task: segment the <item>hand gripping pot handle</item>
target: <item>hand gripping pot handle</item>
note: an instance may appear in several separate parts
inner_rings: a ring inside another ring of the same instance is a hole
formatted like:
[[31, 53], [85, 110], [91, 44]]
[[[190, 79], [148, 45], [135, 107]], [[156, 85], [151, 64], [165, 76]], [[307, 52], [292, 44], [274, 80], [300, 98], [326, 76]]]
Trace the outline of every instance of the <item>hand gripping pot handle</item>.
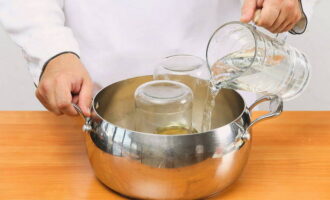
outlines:
[[247, 129], [247, 130], [251, 128], [254, 124], [262, 120], [273, 117], [278, 116], [283, 110], [283, 102], [281, 98], [279, 96], [275, 95], [266, 95], [268, 96], [264, 96], [256, 100], [248, 109], [251, 114], [252, 112], [252, 111], [255, 107], [261, 103], [268, 101], [269, 101], [269, 110], [270, 112], [257, 118], [251, 122]]
[[82, 118], [84, 118], [85, 122], [85, 123], [82, 128], [82, 129], [84, 132], [88, 132], [92, 131], [91, 120], [90, 118], [85, 116], [82, 111], [80, 107], [77, 104], [73, 103], [72, 104], [72, 105]]

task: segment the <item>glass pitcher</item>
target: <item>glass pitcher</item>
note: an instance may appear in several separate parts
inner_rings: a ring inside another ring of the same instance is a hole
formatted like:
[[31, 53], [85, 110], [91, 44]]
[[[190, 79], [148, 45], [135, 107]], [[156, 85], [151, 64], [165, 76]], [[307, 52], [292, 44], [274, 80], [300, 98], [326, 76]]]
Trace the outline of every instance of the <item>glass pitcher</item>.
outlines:
[[238, 22], [229, 22], [217, 29], [213, 34], [208, 42], [206, 56], [208, 66], [212, 74], [212, 84], [218, 88], [222, 88], [221, 87], [248, 91], [256, 93], [267, 94], [276, 94], [286, 100], [292, 99], [301, 93], [306, 86], [310, 76], [310, 65], [305, 55], [293, 47], [285, 43], [285, 39], [273, 38], [257, 30], [255, 26]]

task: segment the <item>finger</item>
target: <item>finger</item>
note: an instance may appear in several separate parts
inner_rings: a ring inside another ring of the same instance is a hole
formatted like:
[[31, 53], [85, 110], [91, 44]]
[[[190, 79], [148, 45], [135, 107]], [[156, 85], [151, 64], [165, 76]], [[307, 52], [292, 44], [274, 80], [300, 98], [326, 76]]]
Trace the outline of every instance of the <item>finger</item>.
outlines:
[[283, 9], [282, 7], [283, 12], [286, 12], [287, 14], [287, 20], [286, 18], [287, 23], [282, 24], [279, 31], [281, 32], [285, 31], [288, 26], [292, 27], [290, 28], [294, 27], [289, 25], [291, 24], [295, 25], [300, 19], [302, 15], [302, 12], [301, 7], [299, 1], [286, 1], [284, 4]]
[[257, 9], [254, 14], [253, 21], [256, 25], [257, 24], [260, 18], [261, 13], [261, 9]]
[[299, 8], [297, 11], [292, 13], [292, 15], [290, 19], [291, 19], [290, 21], [291, 23], [284, 24], [287, 26], [283, 26], [284, 28], [283, 27], [281, 31], [283, 32], [288, 31], [294, 28], [295, 25], [299, 22], [303, 15], [302, 14], [301, 10]]
[[73, 116], [78, 114], [74, 108], [71, 103], [72, 102], [71, 87], [70, 83], [69, 82], [61, 81], [56, 86], [55, 90], [56, 106], [62, 113], [68, 115]]
[[292, 24], [290, 22], [286, 21], [284, 21], [278, 28], [273, 31], [273, 33], [279, 33], [284, 32], [284, 29], [290, 24]]
[[36, 90], [35, 94], [40, 103], [48, 110], [51, 111], [48, 105], [45, 100], [40, 93], [39, 90]]
[[79, 100], [79, 95], [73, 95], [72, 100], [72, 101], [74, 104], [78, 104]]
[[260, 19], [258, 20], [257, 25], [261, 26], [267, 29], [269, 29], [274, 24], [280, 13], [280, 10], [276, 7], [272, 6], [274, 5], [268, 4], [270, 5], [264, 5], [263, 9], [261, 11]]
[[49, 111], [57, 115], [61, 115], [63, 113], [58, 112], [54, 112], [53, 108], [50, 106], [45, 98], [41, 93], [39, 89], [38, 88], [35, 94], [41, 104]]
[[289, 26], [291, 23], [292, 25], [292, 22], [288, 20], [286, 20], [274, 31], [277, 33], [279, 33], [284, 32], [285, 28]]
[[54, 93], [48, 93], [50, 94], [46, 94], [45, 99], [47, 104], [50, 109], [50, 111], [54, 113], [56, 115], [62, 115], [63, 113], [57, 108], [56, 103], [55, 97]]
[[57, 115], [61, 115], [62, 114], [56, 106], [56, 103], [54, 91], [54, 85], [52, 81], [44, 81], [43, 83], [42, 81], [38, 87], [38, 88], [40, 91], [40, 95], [45, 103], [43, 105], [47, 104], [47, 109]]
[[286, 27], [280, 31], [281, 32], [285, 32], [289, 31], [294, 28], [295, 24], [296, 23], [292, 23], [288, 25]]
[[81, 90], [79, 94], [79, 105], [82, 110], [83, 114], [86, 116], [90, 116], [90, 107], [92, 100], [92, 87], [93, 89], [92, 82], [90, 80], [86, 80], [86, 78], [83, 82], [82, 87], [81, 85]]
[[264, 0], [257, 0], [257, 8], [262, 8], [263, 6]]
[[256, 9], [256, 0], [245, 0], [243, 4], [241, 12], [241, 16], [240, 21], [246, 23], [250, 22], [252, 19], [254, 15], [254, 13]]
[[283, 12], [280, 12], [279, 15], [274, 23], [269, 29], [269, 31], [271, 31], [273, 33], [277, 33], [281, 30], [280, 28], [283, 23], [284, 23], [288, 16], [287, 17], [287, 13]]

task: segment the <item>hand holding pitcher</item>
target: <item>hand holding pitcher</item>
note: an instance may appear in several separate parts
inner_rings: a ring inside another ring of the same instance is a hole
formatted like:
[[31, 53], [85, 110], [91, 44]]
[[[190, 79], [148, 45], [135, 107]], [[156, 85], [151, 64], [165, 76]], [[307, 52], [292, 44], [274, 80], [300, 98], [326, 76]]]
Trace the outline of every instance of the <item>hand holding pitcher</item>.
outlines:
[[[257, 30], [255, 26], [238, 22], [230, 22], [225, 24], [216, 30], [210, 39], [207, 48], [206, 56], [208, 65], [211, 71], [213, 84], [218, 87], [222, 87], [247, 91], [264, 94], [275, 94], [282, 97], [285, 100], [289, 100], [298, 96], [306, 86], [310, 76], [310, 65], [305, 55], [293, 47], [285, 43], [284, 40], [273, 38]], [[224, 50], [223, 46], [229, 47]]]

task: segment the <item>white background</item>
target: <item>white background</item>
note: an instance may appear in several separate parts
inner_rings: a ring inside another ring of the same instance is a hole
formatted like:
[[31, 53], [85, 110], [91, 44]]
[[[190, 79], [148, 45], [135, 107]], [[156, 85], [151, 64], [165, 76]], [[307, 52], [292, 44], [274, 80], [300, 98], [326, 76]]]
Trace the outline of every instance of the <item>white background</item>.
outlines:
[[[309, 22], [308, 30], [301, 36], [289, 36], [288, 41], [291, 45], [306, 53], [309, 58], [312, 65], [312, 77], [308, 87], [303, 94], [296, 99], [289, 102], [285, 102], [285, 110], [330, 110], [330, 34], [330, 18], [329, 14], [330, 6], [330, 0], [322, 0], [315, 6], [313, 18]], [[1, 91], [0, 96], [0, 110], [39, 110], [44, 109], [34, 96], [34, 92], [35, 88], [27, 70], [21, 51], [10, 39], [0, 26], [0, 87]]]

